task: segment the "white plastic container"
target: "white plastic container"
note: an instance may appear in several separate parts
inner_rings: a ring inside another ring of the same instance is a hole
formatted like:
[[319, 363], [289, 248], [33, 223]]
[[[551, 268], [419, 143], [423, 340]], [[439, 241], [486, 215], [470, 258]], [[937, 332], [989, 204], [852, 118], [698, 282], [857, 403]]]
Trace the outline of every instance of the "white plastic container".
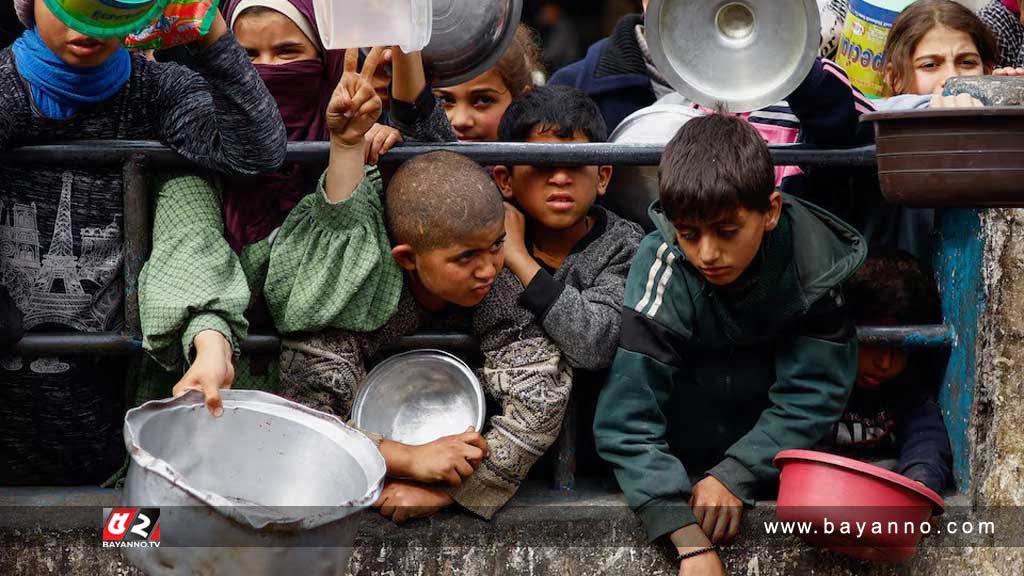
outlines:
[[432, 30], [432, 0], [312, 0], [323, 47], [330, 50], [339, 49], [398, 45], [405, 53], [422, 50], [429, 42]]

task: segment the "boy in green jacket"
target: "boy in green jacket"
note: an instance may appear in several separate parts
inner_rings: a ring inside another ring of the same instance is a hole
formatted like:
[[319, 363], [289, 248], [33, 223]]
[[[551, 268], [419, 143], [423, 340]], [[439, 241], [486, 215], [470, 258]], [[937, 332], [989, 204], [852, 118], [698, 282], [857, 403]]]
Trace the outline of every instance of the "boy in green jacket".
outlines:
[[841, 415], [857, 373], [857, 342], [838, 286], [858, 269], [867, 254], [864, 241], [855, 230], [824, 210], [776, 191], [769, 149], [753, 127], [737, 117], [714, 115], [689, 121], [666, 147], [660, 167], [660, 200], [650, 211], [659, 228], [641, 243], [627, 282], [621, 341], [608, 383], [600, 395], [594, 427], [598, 451], [612, 466], [630, 507], [639, 515], [651, 541], [667, 536], [679, 552], [681, 574], [719, 574], [724, 571], [714, 544], [725, 543], [738, 533], [742, 511], [778, 477], [771, 460], [781, 449], [812, 448]]

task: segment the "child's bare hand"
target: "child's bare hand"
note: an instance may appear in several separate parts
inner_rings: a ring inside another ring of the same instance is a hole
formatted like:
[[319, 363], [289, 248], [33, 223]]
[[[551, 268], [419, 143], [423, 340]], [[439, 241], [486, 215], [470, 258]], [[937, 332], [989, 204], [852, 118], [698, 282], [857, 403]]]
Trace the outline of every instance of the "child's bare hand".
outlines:
[[934, 109], [943, 108], [959, 108], [984, 107], [984, 104], [979, 100], [968, 94], [944, 95], [944, 84], [936, 87], [931, 100], [929, 107]]
[[729, 542], [739, 533], [743, 510], [743, 503], [728, 488], [717, 479], [712, 476], [708, 476], [696, 484], [693, 488], [690, 500], [690, 505], [703, 531], [713, 544], [723, 544]]
[[382, 155], [392, 148], [396, 144], [402, 142], [402, 138], [401, 134], [397, 129], [381, 124], [374, 124], [366, 134], [366, 140], [368, 144], [366, 151], [366, 163], [372, 165], [376, 165]]
[[200, 390], [204, 395], [206, 404], [212, 415], [218, 417], [222, 415], [223, 411], [219, 390], [231, 388], [235, 374], [232, 359], [232, 347], [223, 335], [213, 330], [206, 330], [199, 333], [194, 339], [196, 358], [184, 376], [173, 388], [173, 396], [178, 397], [191, 390]]
[[1024, 76], [1024, 68], [1016, 67], [1018, 68], [1008, 67], [1003, 68], [998, 68], [994, 70], [992, 74], [996, 76]]
[[383, 516], [391, 518], [396, 524], [401, 524], [409, 519], [429, 517], [453, 503], [451, 496], [442, 489], [404, 481], [394, 480], [388, 480], [380, 497], [374, 505]]
[[471, 427], [466, 432], [441, 438], [425, 445], [410, 447], [409, 467], [408, 471], [411, 478], [418, 481], [432, 484], [441, 483], [453, 486], [460, 486], [463, 480], [469, 478], [489, 452], [486, 440]]
[[346, 50], [344, 73], [330, 100], [326, 115], [327, 123], [332, 140], [346, 146], [353, 146], [364, 143], [366, 135], [379, 117], [382, 109], [382, 102], [374, 89], [372, 79], [381, 58], [382, 48], [372, 48], [364, 63], [362, 69], [358, 71], [358, 62], [359, 50], [354, 48]]

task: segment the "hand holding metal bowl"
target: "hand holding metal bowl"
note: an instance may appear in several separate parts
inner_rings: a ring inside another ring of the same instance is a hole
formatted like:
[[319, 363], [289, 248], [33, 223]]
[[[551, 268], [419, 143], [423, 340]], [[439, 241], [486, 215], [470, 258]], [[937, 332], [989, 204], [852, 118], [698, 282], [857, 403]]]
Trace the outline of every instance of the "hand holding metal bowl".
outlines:
[[445, 436], [463, 433], [471, 425], [479, 432], [485, 422], [485, 401], [482, 386], [472, 370], [455, 356], [439, 350], [418, 350], [395, 355], [375, 367], [368, 375], [353, 404], [352, 417], [354, 424], [361, 430], [380, 434], [389, 439], [408, 445], [423, 445]]

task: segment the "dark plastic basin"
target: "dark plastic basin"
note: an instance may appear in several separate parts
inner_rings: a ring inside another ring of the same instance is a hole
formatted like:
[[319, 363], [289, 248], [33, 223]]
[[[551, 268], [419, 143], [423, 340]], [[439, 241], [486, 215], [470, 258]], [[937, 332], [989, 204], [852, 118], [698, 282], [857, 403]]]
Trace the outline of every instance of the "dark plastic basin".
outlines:
[[922, 110], [865, 114], [861, 120], [875, 123], [879, 175], [883, 194], [892, 203], [921, 207], [1024, 207], [1024, 107], [988, 107], [984, 108]]

